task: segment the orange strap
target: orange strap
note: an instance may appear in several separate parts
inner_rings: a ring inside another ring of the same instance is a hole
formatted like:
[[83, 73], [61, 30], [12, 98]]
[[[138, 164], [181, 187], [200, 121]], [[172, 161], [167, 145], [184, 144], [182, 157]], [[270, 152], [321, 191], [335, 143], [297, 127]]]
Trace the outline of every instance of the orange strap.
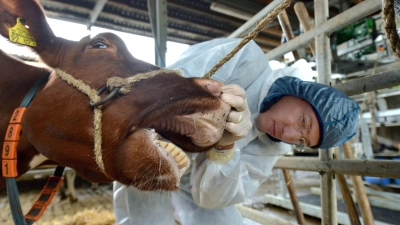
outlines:
[[63, 178], [60, 176], [50, 176], [46, 184], [42, 190], [39, 197], [35, 202], [29, 211], [24, 217], [27, 219], [31, 220], [36, 221], [40, 218], [46, 209], [49, 204], [50, 204], [56, 193], [59, 189], [60, 188], [63, 181]]
[[[11, 178], [15, 178], [18, 176], [17, 167], [17, 148], [21, 133], [21, 123], [23, 115], [26, 109], [24, 106], [20, 108], [16, 108], [10, 120], [5, 137], [2, 152], [2, 173], [3, 177]], [[61, 186], [63, 180], [62, 176], [50, 176], [46, 184], [42, 190], [39, 197], [35, 202], [29, 211], [25, 216], [26, 219], [37, 221], [41, 216], [44, 212], [49, 204], [50, 204], [56, 193]]]
[[26, 109], [25, 106], [21, 108], [16, 108], [9, 122], [4, 141], [2, 152], [2, 173], [3, 177], [14, 178], [18, 176], [17, 167], [17, 148], [20, 137], [21, 131], [21, 125], [22, 117]]

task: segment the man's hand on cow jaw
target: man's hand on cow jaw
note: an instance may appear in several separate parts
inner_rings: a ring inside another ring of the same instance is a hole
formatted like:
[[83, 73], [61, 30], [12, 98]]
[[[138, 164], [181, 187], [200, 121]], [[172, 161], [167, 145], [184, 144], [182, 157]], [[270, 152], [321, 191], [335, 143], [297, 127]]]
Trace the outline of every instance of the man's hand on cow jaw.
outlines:
[[228, 116], [227, 121], [225, 125], [225, 130], [223, 135], [221, 139], [217, 144], [216, 148], [220, 150], [224, 150], [233, 148], [235, 141], [240, 139], [246, 137], [248, 133], [252, 126], [251, 119], [251, 113], [248, 107], [247, 102], [245, 97], [245, 93], [244, 89], [239, 86], [235, 84], [229, 84], [221, 87], [222, 94], [221, 97], [222, 100], [232, 107], [231, 111]]

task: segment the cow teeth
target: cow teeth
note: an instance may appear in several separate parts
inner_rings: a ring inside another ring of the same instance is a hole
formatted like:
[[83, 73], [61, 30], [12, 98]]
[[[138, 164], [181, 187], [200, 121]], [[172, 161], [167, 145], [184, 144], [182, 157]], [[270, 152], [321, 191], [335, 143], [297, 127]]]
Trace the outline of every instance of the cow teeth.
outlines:
[[156, 140], [156, 144], [165, 149], [175, 160], [178, 164], [179, 169], [181, 169], [187, 167], [189, 160], [187, 156], [183, 151], [182, 149], [173, 144], [174, 143], [164, 141]]

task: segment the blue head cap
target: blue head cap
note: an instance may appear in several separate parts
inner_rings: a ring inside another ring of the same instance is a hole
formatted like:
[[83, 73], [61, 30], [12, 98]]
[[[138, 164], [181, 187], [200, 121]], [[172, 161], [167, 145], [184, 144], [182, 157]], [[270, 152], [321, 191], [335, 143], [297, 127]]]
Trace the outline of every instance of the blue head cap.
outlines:
[[360, 109], [358, 103], [346, 96], [345, 94], [334, 88], [329, 86], [313, 82], [303, 81], [294, 77], [286, 76], [278, 79], [274, 82], [262, 103], [260, 112], [263, 112], [267, 110], [281, 98], [282, 96], [287, 95], [298, 97], [310, 103], [318, 119], [320, 130], [320, 139], [317, 145], [312, 147], [325, 149], [340, 145], [347, 141], [356, 134]]

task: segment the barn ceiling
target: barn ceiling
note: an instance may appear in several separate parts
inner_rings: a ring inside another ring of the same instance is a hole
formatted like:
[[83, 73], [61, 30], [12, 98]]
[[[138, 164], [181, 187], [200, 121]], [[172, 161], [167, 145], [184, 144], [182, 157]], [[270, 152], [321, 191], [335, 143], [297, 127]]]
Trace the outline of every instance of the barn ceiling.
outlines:
[[[197, 43], [221, 37], [227, 36], [243, 25], [249, 19], [269, 4], [273, 0], [167, 0], [167, 40], [191, 45]], [[144, 36], [153, 37], [146, 0], [98, 0], [105, 2], [104, 6], [100, 11], [94, 22], [93, 15], [96, 11], [96, 0], [40, 0], [48, 17], [86, 24], [135, 34]], [[274, 19], [255, 39], [258, 45], [266, 52], [281, 44], [282, 38], [282, 31], [278, 20]], [[355, 4], [356, 2], [344, 0], [330, 0], [330, 16], [334, 16], [342, 11]], [[293, 4], [286, 10], [295, 35], [299, 33], [299, 23], [293, 9]], [[304, 1], [310, 17], [314, 15], [313, 6], [313, 1]]]

